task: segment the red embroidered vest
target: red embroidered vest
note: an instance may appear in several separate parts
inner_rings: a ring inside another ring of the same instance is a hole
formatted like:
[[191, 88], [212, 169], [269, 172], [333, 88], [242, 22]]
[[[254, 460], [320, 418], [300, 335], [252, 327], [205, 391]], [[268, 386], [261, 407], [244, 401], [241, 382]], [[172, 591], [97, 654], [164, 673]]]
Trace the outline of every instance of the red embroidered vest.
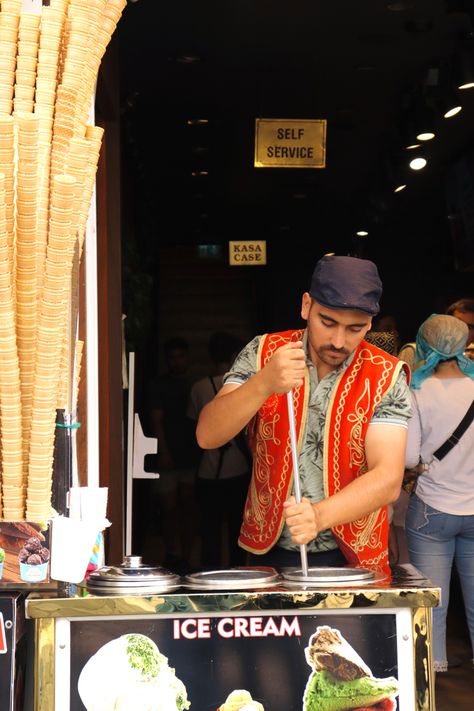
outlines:
[[[364, 444], [366, 431], [375, 408], [395, 382], [404, 363], [376, 347], [362, 340], [351, 362], [338, 379], [332, 391], [325, 423], [323, 476], [326, 496], [332, 496], [367, 469]], [[264, 554], [278, 541], [284, 525], [283, 502], [292, 494], [293, 474], [286, 394], [273, 394], [263, 405], [251, 423], [250, 438], [254, 461], [252, 477], [245, 507], [239, 545], [252, 553]], [[334, 527], [332, 531], [342, 552], [349, 563], [382, 566], [388, 562], [388, 523], [387, 506], [352, 522]], [[277, 349], [288, 342], [302, 340], [304, 329], [271, 334], [262, 337], [257, 355], [257, 369], [263, 367]], [[307, 370], [303, 385], [293, 390], [296, 432], [299, 452], [304, 438], [309, 392], [309, 374]]]

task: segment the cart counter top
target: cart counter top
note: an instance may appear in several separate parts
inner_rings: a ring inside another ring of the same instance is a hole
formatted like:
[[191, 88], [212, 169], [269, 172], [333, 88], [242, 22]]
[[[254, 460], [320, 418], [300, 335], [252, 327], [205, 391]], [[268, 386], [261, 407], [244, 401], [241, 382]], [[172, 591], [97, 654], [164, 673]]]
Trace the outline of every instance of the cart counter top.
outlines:
[[150, 615], [192, 615], [197, 613], [224, 612], [233, 613], [276, 610], [330, 610], [364, 608], [393, 609], [402, 608], [427, 608], [439, 606], [440, 590], [411, 565], [393, 566], [391, 576], [382, 577], [367, 584], [349, 584], [343, 587], [319, 587], [302, 585], [290, 587], [285, 583], [257, 590], [191, 590], [184, 587], [172, 592], [138, 595], [93, 596], [64, 598], [53, 597], [35, 593], [31, 594], [27, 601], [27, 616], [34, 619], [49, 618], [73, 618]]

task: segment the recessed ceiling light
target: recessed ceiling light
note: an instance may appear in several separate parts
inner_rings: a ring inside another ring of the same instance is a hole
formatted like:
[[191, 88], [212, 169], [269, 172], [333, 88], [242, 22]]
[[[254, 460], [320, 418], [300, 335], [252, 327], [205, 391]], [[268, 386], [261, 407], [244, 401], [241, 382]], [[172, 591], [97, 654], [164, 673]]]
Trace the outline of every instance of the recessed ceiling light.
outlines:
[[357, 236], [364, 237], [368, 236], [368, 231], [364, 230], [359, 230], [356, 232]]
[[419, 170], [423, 169], [426, 165], [427, 164], [427, 160], [426, 159], [421, 157], [417, 157], [410, 161], [409, 166], [411, 169], [416, 171]]
[[427, 141], [431, 140], [435, 137], [435, 133], [427, 131], [422, 133], [417, 134], [416, 138], [421, 141]]
[[444, 113], [444, 118], [450, 118], [456, 115], [462, 110], [462, 105], [457, 105], [459, 106], [455, 106], [449, 110]]
[[196, 55], [178, 55], [176, 58], [176, 62], [182, 64], [192, 64], [196, 63], [200, 61], [200, 57]]
[[402, 191], [407, 187], [406, 184], [400, 184], [394, 188], [394, 193], [397, 193]]
[[419, 148], [420, 148], [420, 144], [410, 144], [405, 147], [406, 150], [413, 150]]
[[209, 175], [207, 170], [195, 170], [193, 171], [192, 172], [192, 176], [195, 177], [200, 177]]
[[197, 119], [189, 119], [186, 121], [187, 125], [204, 125], [209, 123], [209, 120], [204, 118], [201, 118]]

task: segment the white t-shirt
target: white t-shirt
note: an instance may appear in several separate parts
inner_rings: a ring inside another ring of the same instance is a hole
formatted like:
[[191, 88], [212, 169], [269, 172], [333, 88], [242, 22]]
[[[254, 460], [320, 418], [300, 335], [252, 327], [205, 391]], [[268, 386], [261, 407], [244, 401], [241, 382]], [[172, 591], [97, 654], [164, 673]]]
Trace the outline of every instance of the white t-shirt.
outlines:
[[422, 384], [419, 390], [411, 391], [413, 403], [413, 416], [409, 422], [406, 461], [406, 467], [414, 467], [420, 460], [429, 467], [418, 479], [416, 493], [427, 504], [445, 513], [460, 515], [474, 515], [474, 421], [469, 427], [448, 454], [440, 461], [433, 457], [433, 453], [446, 441], [462, 420], [474, 398], [474, 381], [468, 377], [442, 379], [430, 376]]
[[[216, 479], [220, 456], [222, 456], [219, 479], [228, 479], [245, 474], [250, 468], [249, 460], [233, 439], [221, 454], [219, 449], [204, 450], [201, 459], [198, 469], [198, 477], [204, 479]], [[216, 392], [222, 387], [223, 375], [213, 377], [214, 388], [209, 377], [205, 377], [194, 384], [191, 391], [187, 416], [197, 421], [200, 412], [206, 403], [213, 399]]]

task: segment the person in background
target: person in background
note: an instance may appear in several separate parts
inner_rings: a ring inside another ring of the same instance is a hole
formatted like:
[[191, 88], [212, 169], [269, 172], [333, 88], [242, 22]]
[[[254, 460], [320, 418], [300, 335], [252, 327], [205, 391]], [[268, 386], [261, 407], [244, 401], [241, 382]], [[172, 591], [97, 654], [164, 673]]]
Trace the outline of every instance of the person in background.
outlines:
[[379, 314], [373, 320], [371, 329], [367, 335], [369, 336], [369, 341], [391, 354], [396, 356], [399, 348], [399, 333], [395, 316], [391, 314]]
[[[299, 566], [300, 544], [307, 544], [310, 566], [365, 562], [383, 567], [387, 564], [388, 517], [386, 504], [398, 497], [403, 473], [407, 419], [410, 415], [410, 398], [402, 363], [363, 340], [378, 310], [382, 287], [376, 266], [370, 261], [351, 257], [326, 255], [316, 264], [309, 291], [302, 294], [301, 315], [308, 325], [304, 328], [255, 337], [242, 351], [225, 377], [222, 389], [201, 411], [197, 427], [198, 442], [204, 449], [214, 449], [225, 444], [249, 424], [253, 456], [253, 472], [243, 516], [239, 545], [251, 553], [250, 562], [255, 564]], [[303, 499], [298, 504], [294, 498], [292, 459], [286, 392], [293, 392], [296, 434], [299, 444], [298, 465]]]
[[154, 484], [158, 499], [161, 529], [165, 547], [165, 557], [163, 564], [174, 572], [183, 573], [188, 571], [192, 548], [196, 518], [196, 511], [194, 499], [194, 482], [198, 451], [195, 439], [193, 423], [187, 416], [187, 409], [191, 388], [191, 380], [189, 376], [189, 344], [185, 339], [177, 337], [166, 341], [163, 346], [166, 365], [166, 372], [153, 380], [150, 385], [149, 400], [151, 434], [158, 439], [158, 453], [157, 460], [160, 477]]
[[434, 667], [436, 671], [446, 671], [448, 667], [446, 648], [446, 617], [449, 601], [451, 574], [454, 560], [459, 574], [472, 646], [474, 651], [474, 426], [473, 422], [445, 455], [438, 451], [462, 421], [474, 399], [474, 364], [463, 355], [468, 335], [468, 326], [457, 318], [449, 315], [433, 315], [422, 324], [417, 335], [417, 368], [413, 374], [412, 384], [413, 416], [409, 423], [406, 458], [406, 468], [422, 472], [417, 480], [416, 492], [411, 496], [406, 518], [406, 531], [410, 561], [442, 590], [441, 605], [433, 610], [433, 647]]
[[[225, 565], [236, 566], [245, 564], [245, 553], [237, 544], [243, 508], [250, 475], [251, 461], [245, 438], [240, 434], [219, 448], [204, 450], [197, 468], [197, 494], [199, 506], [201, 537], [201, 564], [204, 569], [219, 569]], [[215, 332], [209, 339], [208, 348], [213, 367], [211, 374], [195, 383], [192, 388], [188, 410], [189, 417], [196, 421], [202, 408], [215, 396], [222, 386], [223, 377], [243, 345], [237, 337], [224, 332]], [[225, 554], [223, 557], [223, 540], [227, 541]]]
[[[404, 522], [406, 511], [408, 504], [408, 494], [402, 489], [397, 500], [388, 506], [389, 526], [389, 557], [390, 563], [395, 563], [400, 564], [409, 560], [406, 545], [404, 526]], [[365, 335], [365, 340], [380, 348], [390, 354], [396, 357], [399, 341], [399, 335], [395, 317], [389, 314], [384, 315], [379, 315], [372, 320], [372, 329]]]
[[467, 324], [469, 330], [466, 348], [469, 349], [474, 348], [474, 298], [463, 298], [453, 303], [446, 309], [446, 313], [455, 317]]
[[415, 342], [408, 342], [403, 344], [398, 353], [398, 358], [406, 363], [412, 371], [414, 368], [415, 362], [416, 346]]
[[[466, 348], [466, 355], [472, 359], [470, 350], [474, 349], [474, 299], [470, 298], [463, 298], [449, 305], [444, 313], [455, 317], [464, 322], [468, 327], [469, 331]], [[408, 342], [403, 345], [398, 353], [398, 357], [409, 365], [412, 370], [416, 367], [416, 342]]]

